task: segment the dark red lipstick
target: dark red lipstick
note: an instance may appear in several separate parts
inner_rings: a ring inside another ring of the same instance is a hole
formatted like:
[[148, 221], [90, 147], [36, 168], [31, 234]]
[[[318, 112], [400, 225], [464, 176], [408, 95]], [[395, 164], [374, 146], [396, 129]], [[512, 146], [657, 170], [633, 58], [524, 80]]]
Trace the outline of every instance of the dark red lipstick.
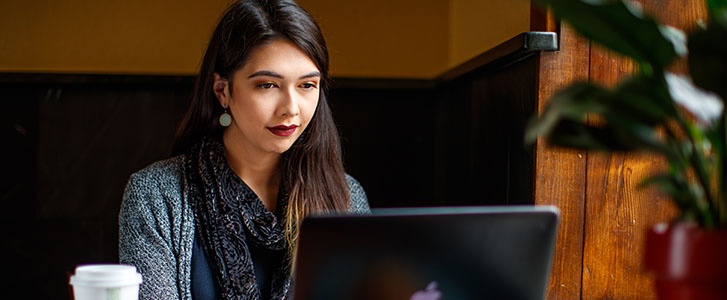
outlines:
[[280, 125], [273, 127], [267, 127], [267, 129], [271, 131], [274, 134], [278, 136], [286, 137], [291, 135], [295, 132], [298, 127], [298, 125], [293, 124], [291, 125]]

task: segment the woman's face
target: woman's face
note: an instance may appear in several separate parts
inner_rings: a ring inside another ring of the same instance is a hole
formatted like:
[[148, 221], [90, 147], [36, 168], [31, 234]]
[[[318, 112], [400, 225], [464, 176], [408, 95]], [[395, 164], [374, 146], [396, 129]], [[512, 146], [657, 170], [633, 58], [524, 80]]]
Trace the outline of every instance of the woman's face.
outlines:
[[281, 153], [288, 150], [309, 124], [319, 101], [320, 72], [313, 61], [295, 45], [285, 40], [276, 40], [260, 46], [251, 52], [245, 65], [235, 72], [231, 81], [221, 78], [215, 73], [215, 92], [223, 107], [228, 106], [233, 120], [232, 124], [225, 129], [225, 135], [229, 135], [230, 141], [241, 143], [243, 147], [266, 152]]

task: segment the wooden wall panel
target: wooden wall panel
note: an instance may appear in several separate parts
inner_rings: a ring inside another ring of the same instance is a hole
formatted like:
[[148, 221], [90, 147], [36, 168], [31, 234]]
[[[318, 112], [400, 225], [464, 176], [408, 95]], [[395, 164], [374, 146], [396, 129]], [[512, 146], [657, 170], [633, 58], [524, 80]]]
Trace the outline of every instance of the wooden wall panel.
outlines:
[[472, 121], [469, 117], [471, 111], [472, 83], [468, 81], [456, 81], [448, 84], [442, 91], [439, 91], [437, 95], [435, 122], [435, 170], [434, 175], [436, 184], [434, 193], [438, 205], [450, 205], [452, 201], [460, 201], [471, 202], [470, 196], [471, 183], [469, 179], [469, 153], [471, 137]]
[[410, 89], [393, 87], [383, 88], [358, 88], [332, 87], [328, 99], [341, 135], [345, 167], [348, 173], [355, 177], [363, 186], [372, 207], [423, 206], [434, 205], [435, 195], [433, 191], [438, 185], [434, 180], [435, 126], [434, 122], [436, 105], [432, 91], [425, 88]]
[[687, 31], [696, 28], [697, 20], [707, 20], [707, 15], [704, 0], [638, 0], [643, 6], [645, 11], [656, 18], [660, 22]]
[[[647, 12], [655, 17], [660, 22], [680, 29], [688, 32], [694, 29], [697, 25], [697, 20], [707, 20], [707, 15], [704, 0], [639, 0], [642, 4]], [[671, 67], [669, 71], [680, 73], [687, 73], [688, 69], [686, 59], [681, 59]]]
[[437, 102], [436, 134], [434, 138], [436, 150], [436, 198], [436, 205], [485, 205], [532, 204], [534, 157], [532, 147], [524, 145], [523, 139], [526, 121], [534, 114], [537, 92], [537, 71], [539, 54], [531, 53], [523, 56], [505, 56], [502, 60], [481, 66], [438, 87], [439, 98]]
[[479, 197], [471, 204], [532, 204], [533, 181], [532, 177], [534, 165], [532, 147], [524, 145], [523, 137], [527, 121], [534, 114], [537, 82], [538, 55], [532, 55], [527, 58], [505, 67], [488, 69], [486, 73], [473, 79], [473, 90], [471, 114], [472, 124], [470, 159], [471, 194]]
[[2, 123], [0, 134], [3, 140], [2, 154], [13, 159], [0, 159], [0, 170], [5, 171], [0, 173], [0, 197], [4, 206], [0, 213], [0, 220], [8, 222], [23, 220], [34, 218], [36, 191], [35, 179], [37, 174], [35, 164], [37, 156], [38, 122], [38, 103], [37, 99], [42, 98], [46, 91], [38, 89], [18, 89], [6, 90], [0, 84], [0, 99], [4, 106], [0, 111], [0, 119]]
[[78, 263], [118, 262], [118, 213], [122, 193], [130, 174], [152, 162], [169, 156], [173, 134], [185, 108], [192, 82], [159, 82], [132, 83], [128, 82], [104, 83], [94, 79], [69, 83], [62, 82], [75, 76], [47, 76], [57, 79], [50, 82], [43, 76], [2, 76], [0, 83], [0, 97], [4, 102], [2, 132], [4, 155], [0, 160], [5, 169], [0, 195], [6, 205], [0, 220], [0, 234], [5, 238], [1, 252], [3, 257], [10, 257], [4, 267], [17, 275], [11, 282], [15, 288], [7, 289], [3, 296], [7, 299], [27, 299], [27, 291], [32, 290], [38, 299], [67, 299], [68, 285], [66, 272], [72, 271]]
[[[536, 146], [534, 184], [534, 201], [536, 205], [555, 205], [560, 209], [561, 215], [551, 275], [546, 299], [580, 299], [582, 261], [586, 174], [586, 157], [584, 152], [551, 147], [539, 139]], [[538, 112], [542, 111], [550, 97], [573, 81], [587, 79], [589, 42], [576, 36], [568, 26], [562, 26], [560, 33], [560, 51], [541, 53], [538, 74], [539, 78], [538, 95]]]
[[612, 154], [600, 153], [588, 153], [588, 173], [587, 197], [583, 263], [583, 299], [654, 299], [651, 279], [642, 266], [646, 231], [657, 223], [670, 220], [673, 216], [673, 208], [667, 198], [661, 195], [654, 189], [641, 190], [636, 187], [644, 177], [663, 166], [663, 161], [651, 153], [616, 153]]
[[[654, 157], [648, 154], [601, 153], [589, 152], [587, 168], [586, 215], [583, 262], [583, 298], [588, 299], [594, 298], [629, 299], [650, 299], [654, 296], [651, 290], [651, 282], [641, 269], [641, 256], [644, 240], [644, 233], [659, 215], [647, 212], [652, 199], [663, 202], [653, 190], [643, 191], [636, 190], [639, 181], [654, 169]], [[608, 51], [594, 44], [591, 49], [589, 80], [610, 87], [615, 86], [622, 78], [631, 74], [635, 68], [633, 62]], [[661, 211], [653, 206], [655, 211]]]
[[[588, 153], [587, 174], [585, 231], [583, 261], [582, 299], [654, 299], [655, 295], [652, 288], [652, 279], [643, 269], [642, 263], [646, 232], [657, 223], [671, 220], [676, 212], [669, 199], [654, 189], [638, 190], [637, 185], [645, 177], [665, 167], [665, 161], [652, 153]], [[634, 71], [634, 63], [593, 43], [590, 56], [589, 78], [593, 82], [612, 87]], [[653, 13], [660, 21], [685, 30], [691, 29], [696, 19], [703, 16], [703, 1], [672, 0], [668, 1], [645, 0], [641, 1], [647, 13]], [[686, 69], [683, 60], [675, 68], [683, 73]]]

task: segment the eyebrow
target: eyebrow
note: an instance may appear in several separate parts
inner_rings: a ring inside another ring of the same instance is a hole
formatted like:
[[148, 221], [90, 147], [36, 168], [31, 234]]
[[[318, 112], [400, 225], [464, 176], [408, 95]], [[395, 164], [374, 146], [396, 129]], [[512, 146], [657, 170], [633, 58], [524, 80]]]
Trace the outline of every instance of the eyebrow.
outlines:
[[[282, 79], [284, 78], [282, 75], [271, 71], [265, 70], [261, 70], [263, 71], [258, 71], [249, 76], [248, 78], [251, 78], [259, 76], [267, 76], [274, 77]], [[309, 73], [298, 78], [298, 79], [302, 79], [314, 77], [319, 77], [321, 76], [320, 72], [316, 71], [312, 71], [314, 72]]]

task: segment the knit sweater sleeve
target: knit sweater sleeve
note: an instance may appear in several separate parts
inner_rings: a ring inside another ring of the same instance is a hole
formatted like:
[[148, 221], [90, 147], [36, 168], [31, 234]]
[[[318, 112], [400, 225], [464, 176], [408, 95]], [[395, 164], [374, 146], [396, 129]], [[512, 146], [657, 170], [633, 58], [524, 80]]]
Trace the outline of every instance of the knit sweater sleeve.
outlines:
[[174, 208], [176, 190], [180, 179], [170, 175], [167, 169], [162, 161], [132, 175], [128, 183], [124, 194], [119, 217], [119, 254], [121, 263], [135, 265], [143, 277], [139, 299], [180, 299], [177, 274], [178, 258], [175, 242], [173, 224], [178, 223], [173, 219], [179, 208]]
[[349, 207], [349, 213], [360, 214], [366, 214], [370, 213], [370, 209], [366, 194], [363, 188], [359, 182], [350, 175], [346, 174], [346, 178], [347, 182], [348, 182], [351, 200]]

